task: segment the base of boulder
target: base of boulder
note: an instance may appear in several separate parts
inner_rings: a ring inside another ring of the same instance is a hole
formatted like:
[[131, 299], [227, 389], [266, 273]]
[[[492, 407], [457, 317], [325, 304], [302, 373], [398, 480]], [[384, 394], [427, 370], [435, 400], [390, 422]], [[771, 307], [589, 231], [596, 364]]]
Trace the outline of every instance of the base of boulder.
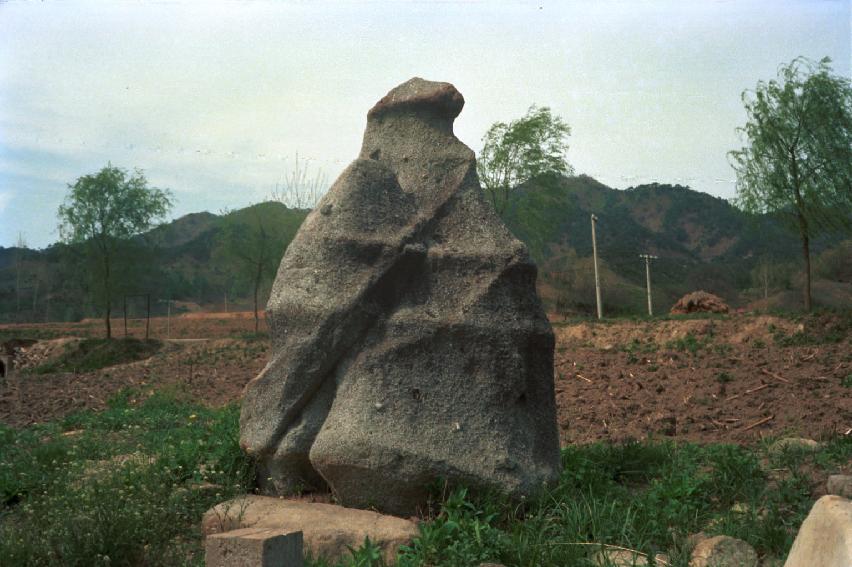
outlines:
[[829, 495], [821, 498], [816, 502], [800, 528], [787, 559], [784, 567], [849, 567], [852, 563], [852, 501], [839, 496]]
[[368, 537], [372, 544], [381, 548], [384, 560], [389, 565], [394, 564], [400, 547], [409, 543], [419, 533], [416, 523], [409, 520], [365, 510], [350, 509], [330, 504], [314, 503], [263, 496], [249, 495], [219, 504], [204, 514], [202, 528], [205, 535], [217, 534], [245, 528], [266, 528], [290, 532], [302, 531], [305, 553], [316, 559], [321, 557], [333, 563], [350, 555], [349, 548], [358, 549]]

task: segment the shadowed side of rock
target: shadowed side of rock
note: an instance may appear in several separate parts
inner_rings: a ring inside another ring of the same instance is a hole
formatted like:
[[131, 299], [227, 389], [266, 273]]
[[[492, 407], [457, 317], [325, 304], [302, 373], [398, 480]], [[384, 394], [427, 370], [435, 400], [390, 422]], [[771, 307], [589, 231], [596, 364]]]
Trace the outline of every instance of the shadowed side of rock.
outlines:
[[526, 495], [558, 476], [559, 460], [552, 372], [553, 335], [535, 291], [536, 269], [522, 243], [512, 236], [481, 195], [473, 152], [452, 135], [452, 122], [463, 106], [463, 98], [452, 85], [413, 79], [392, 90], [370, 111], [360, 157], [346, 169], [304, 224], [282, 259], [268, 308], [274, 343], [272, 361], [246, 389], [241, 422], [242, 445], [259, 459], [263, 489], [271, 494], [328, 484], [343, 504], [409, 514], [424, 500], [426, 487], [437, 479], [497, 488], [515, 495]]

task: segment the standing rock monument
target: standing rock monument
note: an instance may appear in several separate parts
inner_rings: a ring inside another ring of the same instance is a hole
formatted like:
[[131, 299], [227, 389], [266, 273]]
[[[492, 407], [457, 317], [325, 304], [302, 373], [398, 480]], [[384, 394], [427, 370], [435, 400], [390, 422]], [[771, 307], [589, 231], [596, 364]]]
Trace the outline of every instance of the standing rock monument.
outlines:
[[393, 89], [369, 111], [361, 152], [307, 218], [282, 259], [267, 308], [273, 341], [272, 357], [264, 371], [246, 386], [241, 418], [241, 444], [258, 460], [260, 488], [269, 495], [328, 486], [344, 506], [373, 507], [389, 513], [411, 514], [424, 502], [429, 485], [440, 479], [471, 486], [496, 488], [515, 496], [526, 495], [557, 478], [560, 467], [553, 380], [554, 335], [535, 291], [536, 269], [524, 245], [509, 232], [483, 196], [477, 175], [474, 153], [454, 136], [452, 126], [465, 101], [453, 85], [414, 78]]

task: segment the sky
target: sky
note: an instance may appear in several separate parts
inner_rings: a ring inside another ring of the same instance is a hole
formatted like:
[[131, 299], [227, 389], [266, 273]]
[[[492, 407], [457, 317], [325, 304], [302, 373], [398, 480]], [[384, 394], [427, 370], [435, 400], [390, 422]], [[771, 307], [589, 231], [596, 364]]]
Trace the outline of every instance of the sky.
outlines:
[[297, 169], [332, 182], [358, 154], [369, 108], [391, 88], [414, 76], [454, 83], [467, 102], [455, 126], [456, 136], [477, 152], [490, 124], [522, 117], [530, 105], [548, 106], [572, 126], [567, 158], [577, 171], [618, 189], [653, 182], [680, 184], [727, 199], [735, 196], [735, 177], [725, 153], [743, 145], [735, 129], [746, 122], [741, 93], [775, 77], [779, 66], [798, 56], [832, 58], [835, 73], [849, 77], [852, 64], [851, 0], [709, 0], [510, 2], [437, 1], [433, 2], [140, 2], [0, 2], [0, 246], [14, 246], [21, 234], [29, 247], [42, 248], [58, 240], [56, 211], [74, 180], [108, 165], [143, 171], [151, 186], [170, 189], [176, 200], [170, 219], [192, 212], [230, 210], [269, 199], [277, 184]]

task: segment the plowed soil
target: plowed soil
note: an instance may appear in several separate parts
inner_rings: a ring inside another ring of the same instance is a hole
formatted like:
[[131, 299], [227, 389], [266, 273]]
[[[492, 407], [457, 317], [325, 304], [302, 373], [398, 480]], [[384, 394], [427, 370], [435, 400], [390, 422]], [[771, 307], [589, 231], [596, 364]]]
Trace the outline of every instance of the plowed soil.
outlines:
[[[769, 316], [739, 315], [718, 318], [664, 320], [647, 322], [555, 323], [557, 342], [555, 361], [555, 384], [562, 444], [609, 440], [643, 439], [649, 435], [699, 441], [753, 442], [764, 436], [799, 436], [819, 439], [852, 431], [852, 343], [837, 317], [808, 318], [804, 323]], [[206, 404], [219, 405], [239, 398], [246, 383], [264, 367], [269, 355], [268, 339], [247, 336], [254, 328], [253, 319], [226, 314], [222, 317], [172, 318], [167, 327], [171, 338], [160, 352], [147, 360], [82, 374], [65, 373], [37, 375], [21, 371], [0, 382], [0, 422], [16, 427], [57, 419], [77, 410], [103, 408], [109, 398], [125, 388], [134, 388], [136, 400], [164, 388], [180, 391]], [[47, 337], [33, 346], [53, 357], [60, 350], [47, 341], [102, 335], [100, 322], [87, 322], [74, 325], [2, 326], [0, 333]], [[166, 319], [154, 319], [150, 327], [151, 336], [166, 339]], [[136, 321], [129, 324], [130, 335], [143, 336], [144, 323]], [[123, 323], [117, 320], [113, 325], [123, 333]]]

